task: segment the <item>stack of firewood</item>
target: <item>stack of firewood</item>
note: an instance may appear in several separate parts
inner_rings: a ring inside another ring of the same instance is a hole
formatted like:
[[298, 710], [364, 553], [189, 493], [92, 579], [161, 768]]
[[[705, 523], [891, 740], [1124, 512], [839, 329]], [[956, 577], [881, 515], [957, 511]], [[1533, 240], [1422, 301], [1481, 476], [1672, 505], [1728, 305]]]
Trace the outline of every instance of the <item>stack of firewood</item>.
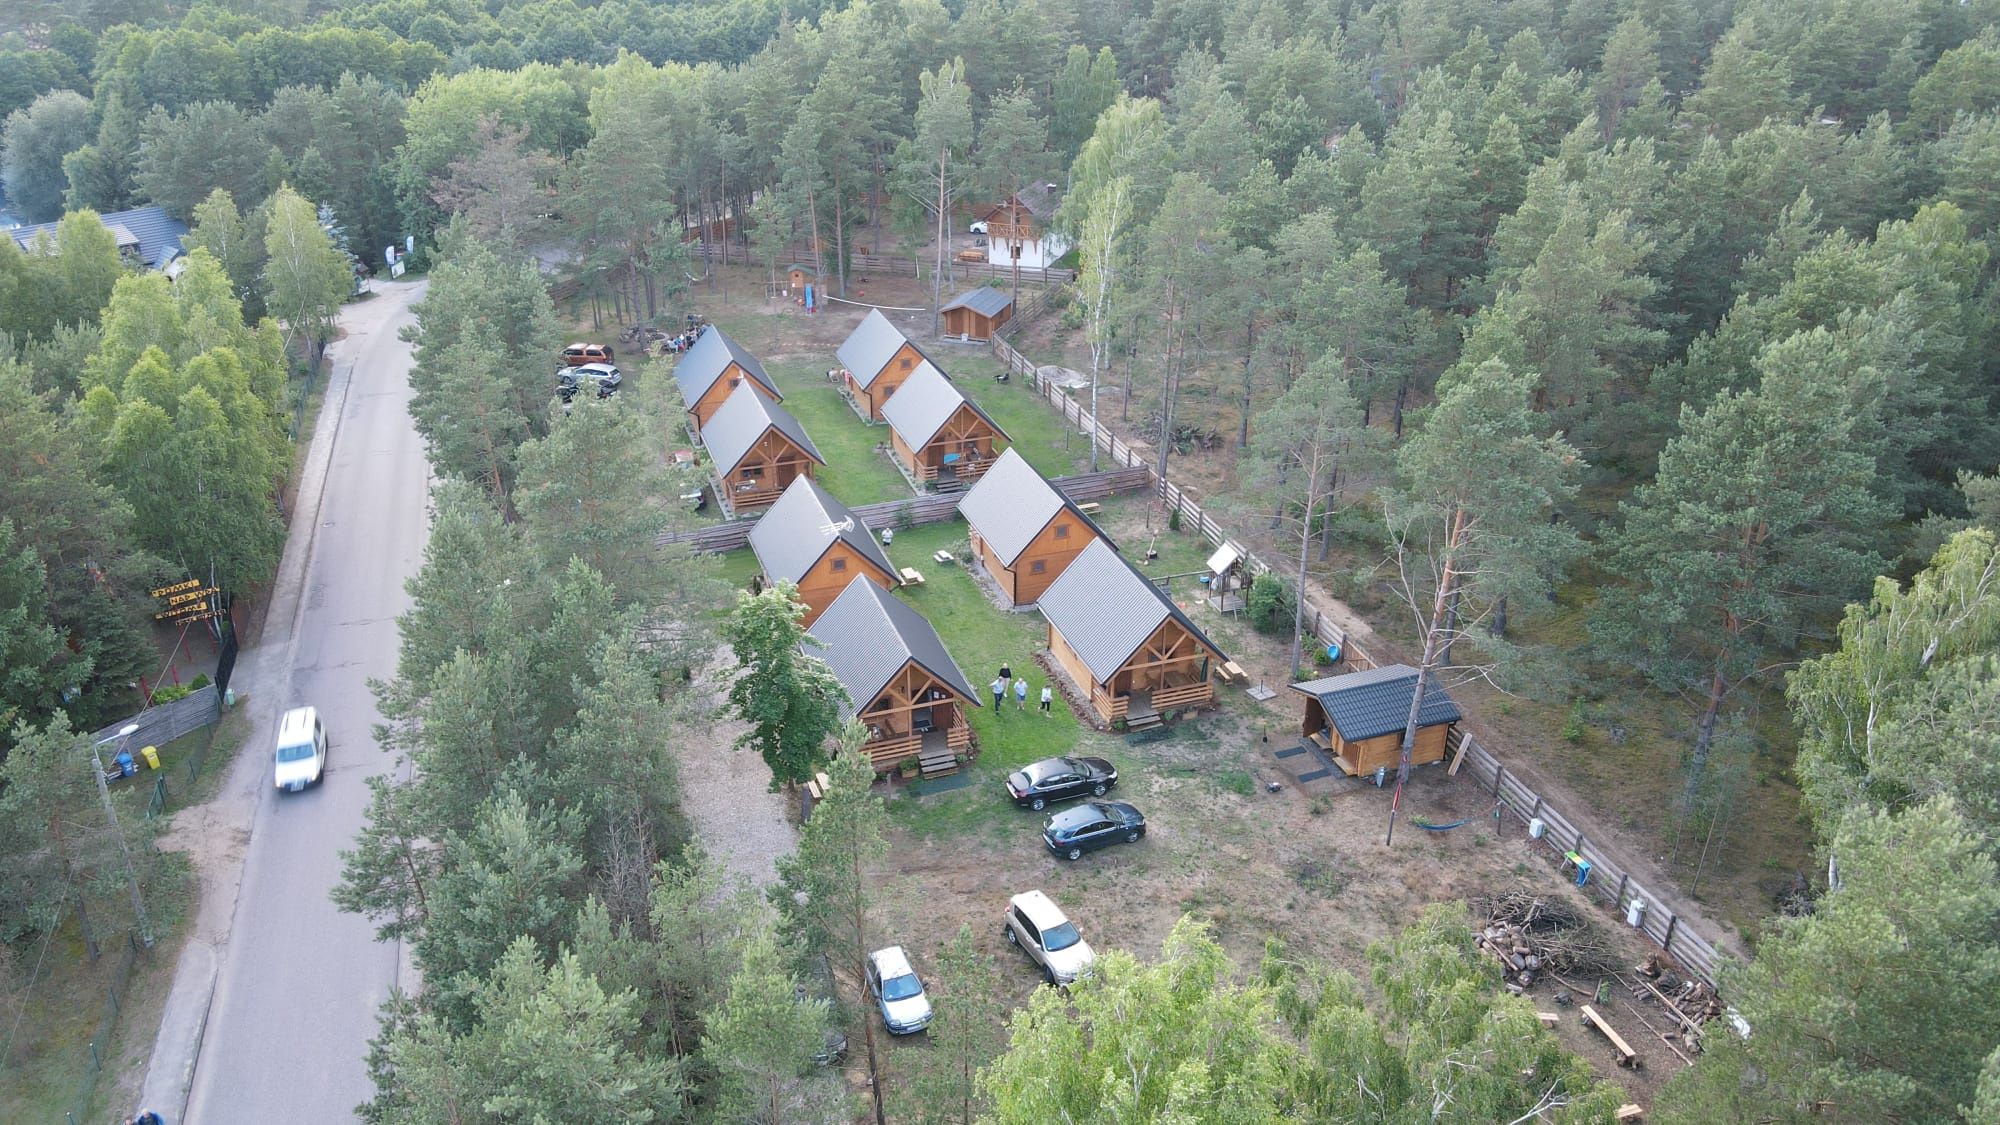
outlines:
[[1652, 954], [1642, 963], [1634, 967], [1646, 991], [1678, 1017], [1678, 1021], [1692, 1034], [1698, 1034], [1700, 1026], [1723, 1014], [1723, 1005], [1712, 987], [1699, 980], [1681, 977], [1665, 964], [1659, 954]]
[[1476, 942], [1502, 962], [1511, 991], [1532, 986], [1539, 977], [1548, 973], [1591, 975], [1602, 974], [1614, 961], [1614, 948], [1605, 933], [1564, 900], [1542, 897], [1514, 890], [1483, 902], [1488, 919], [1475, 933]]

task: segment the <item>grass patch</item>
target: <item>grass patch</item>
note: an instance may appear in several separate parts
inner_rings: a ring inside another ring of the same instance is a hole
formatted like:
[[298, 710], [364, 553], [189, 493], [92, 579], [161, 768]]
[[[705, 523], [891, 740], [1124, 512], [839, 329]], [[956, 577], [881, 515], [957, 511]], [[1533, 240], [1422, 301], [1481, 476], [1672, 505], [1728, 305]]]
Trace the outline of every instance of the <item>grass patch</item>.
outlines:
[[[753, 577], [761, 573], [761, 567], [753, 550], [746, 546], [720, 555], [718, 577], [735, 590], [747, 590]], [[725, 609], [733, 607], [732, 601]]]
[[828, 464], [816, 472], [816, 479], [830, 492], [851, 507], [911, 496], [908, 484], [885, 454], [876, 452], [876, 445], [890, 440], [887, 426], [870, 427], [854, 414], [844, 397], [824, 379], [823, 368], [816, 372], [801, 363], [769, 362], [766, 367], [785, 395], [784, 406], [797, 417]]
[[1072, 430], [1054, 408], [1021, 382], [998, 383], [994, 377], [1004, 369], [987, 351], [949, 352], [939, 357], [946, 362], [960, 390], [987, 412], [1009, 436], [1016, 451], [1044, 476], [1057, 477], [1088, 471], [1090, 450], [1086, 439]]
[[1255, 783], [1248, 771], [1239, 768], [1223, 770], [1213, 775], [1214, 781], [1223, 791], [1246, 797], [1253, 795], [1255, 790]]

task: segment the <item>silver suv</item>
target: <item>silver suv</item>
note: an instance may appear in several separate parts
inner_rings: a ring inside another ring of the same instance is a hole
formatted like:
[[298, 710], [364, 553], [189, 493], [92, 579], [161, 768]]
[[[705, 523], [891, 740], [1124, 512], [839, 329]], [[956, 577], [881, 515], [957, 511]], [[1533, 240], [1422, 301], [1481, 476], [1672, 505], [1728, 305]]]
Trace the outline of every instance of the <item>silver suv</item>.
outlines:
[[1047, 982], [1057, 985], [1067, 985], [1088, 973], [1094, 961], [1094, 953], [1071, 922], [1048, 896], [1038, 889], [1012, 896], [1003, 920], [1003, 933], [1007, 940], [1021, 949], [1040, 966]]

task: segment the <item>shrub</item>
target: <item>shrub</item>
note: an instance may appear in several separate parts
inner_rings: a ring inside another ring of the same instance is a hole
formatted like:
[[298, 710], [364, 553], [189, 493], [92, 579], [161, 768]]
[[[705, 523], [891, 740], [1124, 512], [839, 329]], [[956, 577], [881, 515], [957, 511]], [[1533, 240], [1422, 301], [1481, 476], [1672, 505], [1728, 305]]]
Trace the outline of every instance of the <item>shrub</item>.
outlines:
[[1294, 593], [1282, 579], [1268, 573], [1255, 577], [1247, 594], [1247, 608], [1253, 627], [1266, 634], [1280, 634], [1293, 627], [1296, 613], [1296, 602]]
[[1583, 701], [1579, 698], [1572, 703], [1560, 732], [1563, 739], [1572, 744], [1580, 743], [1583, 739], [1586, 730]]
[[915, 527], [913, 504], [906, 501], [898, 506], [895, 511], [895, 526], [898, 530], [907, 531]]
[[188, 696], [196, 689], [191, 685], [168, 685], [156, 689], [152, 695], [152, 704], [156, 706], [177, 701]]
[[212, 682], [210, 678], [206, 673], [198, 674], [188, 685], [191, 692], [210, 686]]
[[1182, 525], [1182, 514], [1178, 507], [1170, 509], [1168, 519], [1168, 530], [1174, 532], [1180, 532]]

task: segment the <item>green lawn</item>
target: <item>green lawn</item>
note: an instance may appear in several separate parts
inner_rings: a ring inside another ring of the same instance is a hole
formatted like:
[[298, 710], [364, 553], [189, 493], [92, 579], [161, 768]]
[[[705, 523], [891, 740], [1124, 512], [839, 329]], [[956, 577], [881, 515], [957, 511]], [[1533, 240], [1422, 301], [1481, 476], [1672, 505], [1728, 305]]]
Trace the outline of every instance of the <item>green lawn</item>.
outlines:
[[754, 551], [748, 546], [719, 555], [719, 577], [735, 590], [746, 590], [752, 578], [762, 572]]
[[886, 454], [876, 452], [876, 445], [890, 440], [887, 426], [868, 426], [854, 413], [843, 396], [825, 380], [823, 366], [817, 370], [805, 363], [767, 362], [767, 370], [786, 396], [783, 405], [797, 417], [828, 464], [816, 473], [816, 479], [836, 497], [852, 507], [911, 496], [911, 489]]
[[1060, 413], [1019, 380], [1003, 384], [992, 378], [1004, 369], [990, 352], [953, 349], [938, 354], [939, 361], [946, 363], [962, 393], [973, 400], [993, 418], [1009, 436], [1015, 449], [1044, 476], [1057, 477], [1088, 471], [1089, 447], [1085, 438], [1067, 428]]

